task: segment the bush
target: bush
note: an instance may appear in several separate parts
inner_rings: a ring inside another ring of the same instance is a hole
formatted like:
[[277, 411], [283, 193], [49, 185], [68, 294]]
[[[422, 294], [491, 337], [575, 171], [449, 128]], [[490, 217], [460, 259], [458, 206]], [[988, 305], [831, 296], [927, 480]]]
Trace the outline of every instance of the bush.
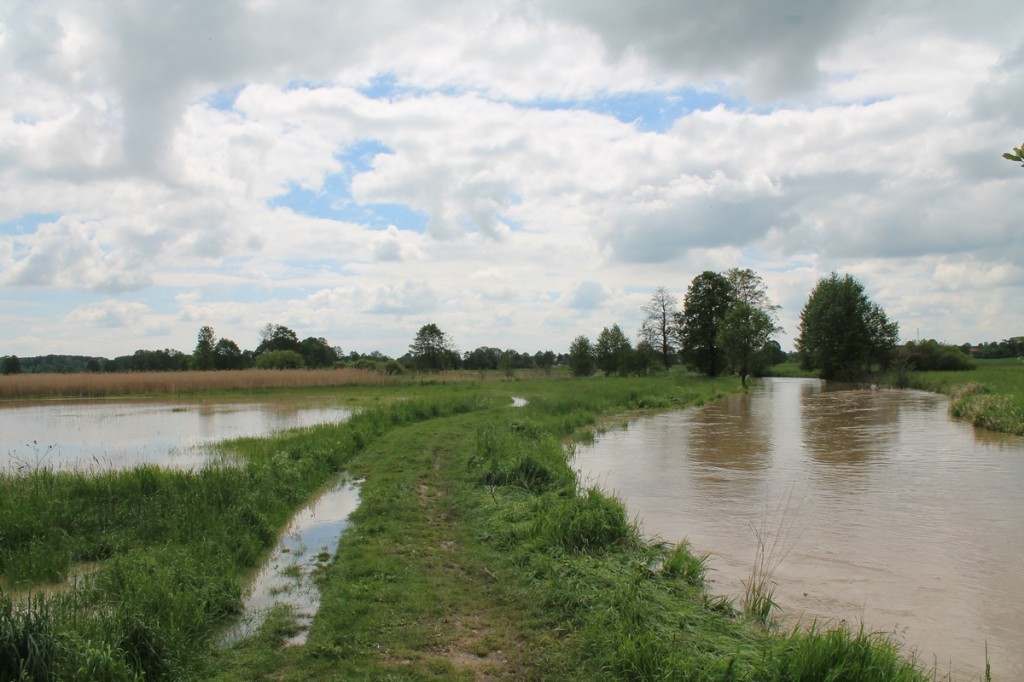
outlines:
[[975, 365], [970, 358], [959, 347], [947, 344], [942, 344], [932, 339], [918, 342], [910, 341], [893, 353], [897, 361], [904, 361], [917, 371], [961, 371], [973, 369]]
[[284, 350], [268, 351], [256, 357], [255, 364], [258, 369], [296, 369], [303, 368], [305, 364], [301, 355], [294, 351]]

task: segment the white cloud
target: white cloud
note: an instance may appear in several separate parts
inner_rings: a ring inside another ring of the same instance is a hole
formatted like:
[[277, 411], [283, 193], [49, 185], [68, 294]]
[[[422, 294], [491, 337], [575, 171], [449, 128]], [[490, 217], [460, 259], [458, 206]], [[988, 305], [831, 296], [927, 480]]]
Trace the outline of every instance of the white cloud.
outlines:
[[[834, 269], [856, 273], [893, 313], [947, 338], [983, 330], [995, 337], [1021, 333], [1021, 246], [1011, 204], [1024, 183], [1024, 173], [999, 156], [1021, 140], [1017, 117], [1024, 104], [1024, 46], [1018, 33], [1024, 9], [1014, 2], [956, 3], [779, 3], [547, 2], [327, 5], [306, 0], [290, 3], [170, 2], [157, 7], [86, 0], [41, 0], [0, 6], [0, 291], [5, 298], [73, 292], [88, 298], [50, 320], [103, 312], [113, 321], [116, 303], [148, 301], [143, 323], [110, 342], [139, 347], [163, 332], [159, 346], [191, 346], [198, 324], [211, 324], [243, 345], [270, 318], [352, 348], [354, 343], [397, 353], [429, 317], [466, 344], [565, 349], [572, 337], [618, 322], [631, 330], [647, 291], [662, 284], [681, 294], [699, 271], [743, 265], [760, 271], [784, 308], [787, 338], [814, 280]], [[626, 104], [617, 116], [588, 110], [589, 100], [617, 93], [636, 96], [644, 108], [684, 101], [667, 129], [643, 130]], [[21, 318], [0, 340], [43, 338], [50, 321]], [[29, 213], [47, 216], [38, 227], [5, 227]], [[286, 207], [293, 196], [308, 198], [310, 209]]]

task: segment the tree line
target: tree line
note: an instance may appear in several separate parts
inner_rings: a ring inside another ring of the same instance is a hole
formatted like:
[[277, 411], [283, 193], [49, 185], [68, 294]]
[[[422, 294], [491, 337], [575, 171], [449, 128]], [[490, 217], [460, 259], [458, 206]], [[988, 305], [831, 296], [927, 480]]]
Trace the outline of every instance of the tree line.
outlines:
[[712, 376], [727, 372], [737, 373], [745, 385], [747, 377], [786, 359], [786, 355], [772, 336], [782, 330], [777, 324], [779, 307], [770, 301], [763, 280], [751, 269], [732, 268], [724, 273], [705, 271], [692, 279], [680, 309], [679, 300], [664, 287], [659, 287], [642, 309], [645, 315], [634, 347], [618, 324], [603, 328], [594, 343], [584, 335], [576, 337], [570, 346], [568, 363], [574, 376], [588, 376], [600, 370], [606, 375], [643, 373], [681, 363], [696, 371]]
[[[407, 370], [438, 371], [451, 369], [498, 370], [510, 375], [516, 369], [544, 369], [567, 364], [573, 376], [643, 374], [680, 364], [709, 376], [732, 372], [744, 381], [789, 358], [773, 336], [782, 331], [778, 324], [779, 306], [770, 301], [763, 279], [751, 269], [734, 268], [722, 273], [704, 270], [691, 281], [682, 303], [664, 287], [657, 288], [643, 308], [644, 317], [634, 344], [617, 323], [603, 329], [593, 342], [585, 335], [576, 336], [565, 354], [546, 350], [531, 354], [487, 345], [460, 354], [451, 336], [432, 323], [421, 326], [404, 356], [395, 359], [379, 352], [346, 354], [320, 336], [301, 339], [291, 328], [270, 322], [259, 331], [260, 342], [254, 350], [242, 350], [229, 338], [218, 338], [212, 326], [201, 327], [191, 356], [173, 349], [136, 351], [133, 355], [113, 358], [53, 355], [22, 359], [11, 355], [0, 358], [0, 373], [39, 372], [124, 372], [245, 369], [250, 368], [317, 368], [345, 366], [397, 374]], [[817, 281], [801, 313], [794, 355], [804, 369], [817, 371], [822, 378], [857, 382], [876, 369], [887, 370], [894, 362], [904, 369], [969, 369], [971, 357], [1021, 357], [1024, 353], [1024, 336], [977, 346], [953, 346], [932, 341], [908, 342], [899, 348], [899, 329], [880, 306], [867, 297], [863, 284], [850, 275], [834, 273]]]

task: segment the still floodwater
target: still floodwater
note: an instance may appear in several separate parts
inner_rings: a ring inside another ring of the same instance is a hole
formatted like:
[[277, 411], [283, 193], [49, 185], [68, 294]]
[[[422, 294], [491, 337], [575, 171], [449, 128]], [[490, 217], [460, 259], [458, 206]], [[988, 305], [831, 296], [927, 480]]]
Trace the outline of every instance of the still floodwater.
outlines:
[[209, 457], [205, 445], [234, 437], [266, 435], [287, 428], [344, 421], [352, 415], [348, 409], [331, 404], [300, 404], [285, 402], [249, 403], [203, 403], [140, 401], [95, 401], [13, 403], [0, 407], [0, 466], [5, 471], [30, 470], [40, 466], [58, 469], [111, 470], [149, 464], [178, 468], [191, 468], [202, 465]]
[[747, 395], [735, 395], [701, 408], [658, 415], [631, 423], [627, 430], [604, 433], [594, 445], [578, 447], [575, 464], [586, 479], [621, 497], [646, 534], [675, 542], [687, 537], [698, 552], [708, 552], [712, 591], [738, 598], [755, 555], [757, 531], [770, 545], [778, 539], [782, 560], [775, 574], [776, 596], [784, 622], [842, 619], [893, 634], [930, 666], [937, 663], [940, 676], [951, 671], [958, 680], [978, 678], [984, 669], [986, 643], [995, 679], [1024, 679], [1024, 438], [987, 433], [947, 418], [945, 397], [914, 391], [834, 390], [814, 380], [776, 379], [763, 381]]

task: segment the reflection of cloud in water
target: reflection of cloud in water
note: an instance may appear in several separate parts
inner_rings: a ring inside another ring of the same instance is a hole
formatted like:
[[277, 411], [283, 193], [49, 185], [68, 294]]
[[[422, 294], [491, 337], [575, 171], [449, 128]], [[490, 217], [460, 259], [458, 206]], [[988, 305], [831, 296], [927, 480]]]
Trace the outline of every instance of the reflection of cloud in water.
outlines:
[[256, 575], [245, 600], [240, 622], [222, 637], [222, 644], [229, 645], [256, 632], [273, 606], [280, 604], [291, 608], [301, 628], [300, 632], [288, 641], [292, 644], [301, 644], [305, 642], [309, 625], [319, 607], [320, 593], [311, 574], [317, 567], [329, 561], [335, 554], [341, 534], [348, 525], [348, 516], [358, 507], [359, 497], [358, 482], [343, 481], [307, 505], [293, 517], [272, 554]]

